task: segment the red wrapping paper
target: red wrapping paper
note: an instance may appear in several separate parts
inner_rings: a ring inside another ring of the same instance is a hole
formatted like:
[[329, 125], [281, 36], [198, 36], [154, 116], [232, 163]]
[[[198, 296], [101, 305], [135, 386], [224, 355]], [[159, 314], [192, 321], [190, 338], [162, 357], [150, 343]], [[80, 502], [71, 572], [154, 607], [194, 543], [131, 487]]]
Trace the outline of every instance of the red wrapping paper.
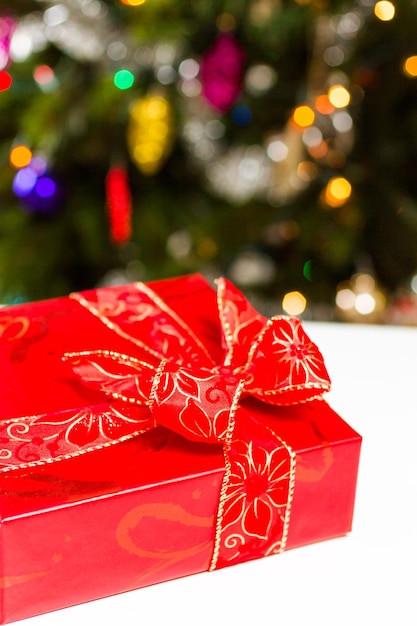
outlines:
[[[191, 276], [142, 287], [146, 294], [134, 323], [135, 346], [117, 307], [126, 302], [137, 303], [137, 286], [111, 288], [74, 297], [2, 309], [0, 316], [0, 367], [3, 382], [0, 391], [3, 427], [0, 433], [1, 491], [1, 618], [3, 623], [137, 587], [262, 556], [315, 541], [345, 534], [351, 527], [360, 444], [360, 438], [320, 397], [328, 387], [327, 371], [296, 322], [291, 323], [303, 341], [291, 335], [292, 344], [309, 348], [307, 361], [315, 364], [307, 376], [300, 370], [296, 381], [279, 392], [279, 406], [263, 401], [255, 366], [262, 375], [266, 386], [277, 386], [269, 361], [264, 363], [268, 334], [278, 335], [273, 320], [263, 332], [264, 319], [253, 311], [230, 285], [232, 299], [219, 297], [220, 317], [215, 292], [200, 276]], [[202, 425], [201, 383], [213, 376], [212, 360], [219, 383], [233, 389], [229, 396], [235, 408], [218, 406], [210, 420], [210, 434]], [[200, 356], [179, 341], [185, 328], [202, 350]], [[163, 306], [165, 316], [157, 329], [149, 303]], [[44, 437], [26, 435], [40, 415]], [[57, 435], [56, 424], [71, 434], [68, 449]], [[186, 412], [175, 404], [186, 381]], [[197, 363], [201, 389], [190, 391]], [[166, 315], [182, 332], [170, 335]], [[192, 430], [196, 423], [198, 436], [186, 437], [182, 427]], [[284, 360], [280, 376], [288, 382], [289, 371]], [[161, 368], [160, 349], [171, 362]], [[235, 324], [235, 303], [243, 324]], [[131, 432], [126, 430], [129, 420], [138, 420]], [[285, 318], [276, 322], [288, 334]], [[148, 381], [144, 380], [150, 367], [155, 367]], [[230, 420], [220, 429], [225, 413]], [[253, 337], [256, 345], [248, 358]], [[18, 462], [4, 458], [14, 454]], [[25, 445], [12, 447], [17, 439]]]

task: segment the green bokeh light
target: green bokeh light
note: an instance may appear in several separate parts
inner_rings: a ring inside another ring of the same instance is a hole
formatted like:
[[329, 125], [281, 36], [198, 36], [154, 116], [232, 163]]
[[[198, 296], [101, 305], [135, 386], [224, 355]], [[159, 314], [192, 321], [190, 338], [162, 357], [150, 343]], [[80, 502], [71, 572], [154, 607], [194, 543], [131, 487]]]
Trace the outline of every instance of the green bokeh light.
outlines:
[[113, 80], [116, 87], [122, 90], [128, 89], [132, 87], [134, 83], [134, 76], [132, 72], [125, 69], [123, 69], [116, 72]]
[[312, 281], [312, 262], [313, 261], [310, 260], [306, 261], [303, 267], [303, 275], [308, 281]]

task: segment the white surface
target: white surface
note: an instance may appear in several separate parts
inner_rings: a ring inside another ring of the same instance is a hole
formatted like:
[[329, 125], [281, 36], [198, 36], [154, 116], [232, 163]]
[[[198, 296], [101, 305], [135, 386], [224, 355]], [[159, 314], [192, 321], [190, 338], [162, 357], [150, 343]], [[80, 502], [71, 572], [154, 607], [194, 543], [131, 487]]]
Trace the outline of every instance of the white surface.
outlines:
[[292, 550], [279, 555], [209, 573], [204, 573], [18, 622], [22, 626], [111, 626], [126, 626], [174, 624], [180, 626], [300, 625], [311, 626], [378, 625], [417, 626], [416, 572], [417, 552], [417, 329], [314, 323], [305, 323], [309, 335], [320, 347], [333, 383], [328, 401], [363, 437], [363, 442], [353, 532], [346, 537]]

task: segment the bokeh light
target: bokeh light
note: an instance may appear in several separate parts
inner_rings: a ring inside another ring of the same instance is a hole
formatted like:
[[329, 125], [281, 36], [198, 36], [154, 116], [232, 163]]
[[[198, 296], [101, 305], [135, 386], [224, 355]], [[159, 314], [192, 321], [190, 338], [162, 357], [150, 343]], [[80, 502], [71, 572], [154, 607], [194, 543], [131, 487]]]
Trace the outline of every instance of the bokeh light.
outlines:
[[389, 21], [393, 19], [395, 15], [395, 6], [392, 2], [385, 0], [377, 1], [374, 8], [374, 13], [376, 17], [382, 21]]
[[36, 67], [33, 73], [34, 79], [39, 85], [48, 85], [54, 81], [55, 75], [53, 69], [47, 65], [42, 65]]
[[232, 32], [236, 27], [236, 20], [235, 16], [227, 12], [219, 14], [216, 20], [216, 26], [220, 32]]
[[183, 60], [180, 64], [178, 70], [179, 75], [186, 80], [191, 80], [197, 77], [199, 73], [200, 69], [199, 63], [195, 60], [191, 58]]
[[343, 133], [347, 132], [351, 130], [353, 126], [353, 120], [347, 111], [337, 111], [334, 115], [332, 120], [334, 128], [339, 132]]
[[248, 91], [254, 95], [257, 96], [261, 95], [269, 90], [277, 82], [277, 75], [274, 69], [267, 65], [260, 64], [250, 67], [247, 71], [245, 77], [245, 84]]
[[301, 315], [305, 310], [307, 303], [306, 298], [298, 291], [293, 291], [285, 294], [282, 303], [282, 307], [285, 312], [290, 315]]
[[20, 198], [24, 198], [30, 194], [34, 188], [36, 184], [37, 180], [37, 175], [30, 167], [26, 167], [19, 170], [16, 174], [14, 178], [12, 187], [15, 194]]
[[355, 305], [355, 301], [356, 297], [353, 291], [347, 287], [339, 289], [336, 295], [336, 306], [345, 311], [352, 309]]
[[310, 161], [303, 161], [298, 164], [297, 169], [297, 174], [300, 179], [306, 183], [310, 182], [316, 178], [318, 174], [318, 168], [316, 164]]
[[146, 0], [120, 0], [122, 4], [133, 7], [138, 6], [145, 4]]
[[330, 103], [336, 108], [342, 108], [347, 107], [349, 103], [351, 98], [349, 91], [345, 87], [341, 85], [334, 85], [328, 90], [328, 95]]
[[326, 115], [330, 114], [334, 111], [334, 107], [332, 103], [330, 102], [329, 97], [327, 94], [322, 94], [317, 97], [315, 101], [315, 107], [318, 112], [324, 115]]
[[403, 69], [402, 67], [404, 74], [405, 74], [410, 77], [417, 77], [417, 55], [413, 55], [413, 56], [408, 57], [403, 64]]
[[327, 205], [333, 208], [336, 208], [344, 205], [350, 198], [352, 189], [351, 185], [347, 179], [343, 177], [333, 177], [328, 183], [324, 191], [324, 200]]
[[252, 118], [252, 112], [247, 106], [243, 105], [239, 105], [234, 108], [232, 112], [232, 118], [235, 123], [239, 126], [246, 126], [251, 122]]
[[36, 192], [39, 197], [45, 199], [52, 198], [56, 192], [57, 188], [57, 184], [51, 177], [47, 176], [42, 176], [37, 179], [35, 187]]
[[271, 160], [275, 162], [279, 162], [284, 161], [287, 157], [289, 153], [289, 149], [287, 145], [283, 140], [279, 139], [272, 139], [268, 144], [266, 150], [268, 156]]
[[31, 161], [32, 157], [32, 152], [28, 146], [24, 145], [18, 145], [13, 147], [10, 153], [9, 159], [12, 166], [16, 168], [23, 168], [29, 165]]
[[314, 126], [311, 126], [304, 131], [303, 136], [303, 141], [305, 145], [310, 147], [319, 145], [323, 139], [323, 135], [320, 129]]
[[113, 79], [114, 84], [117, 88], [121, 90], [125, 90], [129, 89], [133, 86], [135, 78], [133, 73], [129, 70], [125, 69], [121, 69], [116, 72]]
[[297, 127], [306, 128], [310, 126], [314, 123], [315, 118], [315, 114], [313, 110], [310, 106], [306, 105], [299, 105], [293, 112], [292, 118]]
[[312, 262], [313, 261], [309, 260], [305, 262], [303, 268], [303, 275], [306, 280], [311, 281], [312, 281]]
[[338, 287], [335, 300], [336, 305], [339, 312], [343, 318], [349, 321], [378, 321], [378, 317], [385, 306], [385, 296], [377, 286], [374, 277], [365, 271], [352, 276], [351, 280], [341, 283]]

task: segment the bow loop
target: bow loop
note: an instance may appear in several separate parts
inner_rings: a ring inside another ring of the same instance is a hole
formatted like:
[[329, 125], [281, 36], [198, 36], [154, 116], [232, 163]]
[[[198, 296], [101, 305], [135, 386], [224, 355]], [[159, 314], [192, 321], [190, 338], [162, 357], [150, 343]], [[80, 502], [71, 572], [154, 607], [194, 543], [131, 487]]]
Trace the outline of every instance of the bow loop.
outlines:
[[[201, 367], [213, 367], [215, 363], [205, 346], [184, 321], [147, 285], [143, 283], [136, 283], [128, 289], [124, 286], [115, 287], [110, 290], [106, 288], [100, 288], [93, 291], [72, 294], [71, 297], [76, 300], [118, 335], [126, 339], [134, 348], [134, 356], [152, 364], [156, 367], [159, 362], [167, 356], [176, 363], [186, 366], [197, 364]], [[147, 337], [147, 342], [142, 341], [141, 337]]]
[[245, 372], [247, 377], [244, 390], [248, 394], [252, 395], [265, 402], [280, 405], [288, 405], [304, 402], [321, 396], [330, 389], [330, 380], [321, 355], [317, 347], [309, 338], [303, 329], [300, 320], [293, 317], [278, 316], [269, 320], [252, 344]]
[[251, 305], [241, 292], [229, 281], [220, 277], [217, 281], [217, 297], [219, 313], [223, 334], [223, 344], [225, 351], [224, 363], [235, 368], [242, 366], [246, 364], [251, 345], [255, 337], [261, 332], [267, 321], [267, 319], [257, 312]]

